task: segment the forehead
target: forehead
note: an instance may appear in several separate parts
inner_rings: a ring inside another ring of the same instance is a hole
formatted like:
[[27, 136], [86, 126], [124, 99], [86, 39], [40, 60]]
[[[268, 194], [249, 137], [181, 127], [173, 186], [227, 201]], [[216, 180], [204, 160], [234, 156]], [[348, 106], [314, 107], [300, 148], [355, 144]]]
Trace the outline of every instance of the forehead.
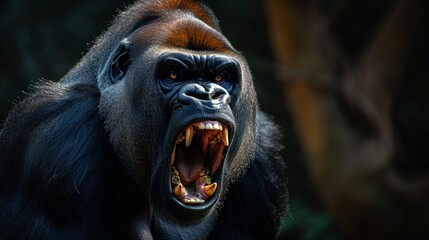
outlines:
[[176, 10], [164, 14], [157, 20], [145, 26], [138, 28], [134, 33], [131, 39], [136, 48], [142, 50], [155, 45], [160, 47], [186, 49], [186, 50], [195, 51], [226, 52], [235, 51], [226, 38], [219, 32], [199, 19], [195, 17], [192, 13], [184, 11]]

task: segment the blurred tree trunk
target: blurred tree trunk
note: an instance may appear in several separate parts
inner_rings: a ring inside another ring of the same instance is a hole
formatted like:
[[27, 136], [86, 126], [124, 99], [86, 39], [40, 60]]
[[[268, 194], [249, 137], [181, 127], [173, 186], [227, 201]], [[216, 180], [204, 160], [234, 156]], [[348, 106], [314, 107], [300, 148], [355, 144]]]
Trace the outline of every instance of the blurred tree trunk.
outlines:
[[[421, 140], [419, 132], [428, 133], [429, 93], [428, 30], [427, 1], [381, 1], [377, 3], [366, 1], [355, 3], [351, 0], [335, 1], [321, 1], [266, 0], [274, 54], [280, 63], [278, 73], [279, 79], [284, 82], [285, 99], [290, 109], [306, 155], [313, 182], [320, 192], [329, 209], [350, 237], [361, 239], [415, 239], [429, 236], [429, 157], [422, 141], [428, 142], [426, 134]], [[405, 106], [414, 106], [418, 108], [413, 116], [421, 116], [425, 119], [404, 116]], [[351, 22], [349, 16], [359, 16]], [[372, 10], [373, 16], [366, 12]]]

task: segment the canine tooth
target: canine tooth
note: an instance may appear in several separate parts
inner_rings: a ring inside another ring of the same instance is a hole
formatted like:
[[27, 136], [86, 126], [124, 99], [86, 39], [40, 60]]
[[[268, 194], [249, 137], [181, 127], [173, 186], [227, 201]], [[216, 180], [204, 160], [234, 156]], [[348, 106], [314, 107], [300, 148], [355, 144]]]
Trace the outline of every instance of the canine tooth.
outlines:
[[212, 196], [215, 191], [217, 187], [217, 183], [212, 183], [212, 184], [204, 186], [204, 193], [208, 195], [208, 196]]
[[184, 134], [186, 134], [185, 139], [186, 137], [186, 147], [189, 147], [191, 144], [194, 132], [194, 131], [192, 126], [188, 126], [186, 129], [186, 133]]
[[186, 192], [185, 188], [184, 188], [183, 184], [179, 183], [174, 189], [174, 194], [178, 197], [179, 197], [183, 196]]
[[205, 127], [207, 129], [213, 129], [213, 125], [211, 123], [207, 123]]
[[224, 128], [224, 130], [222, 132], [222, 140], [225, 146], [229, 146], [229, 139], [228, 132], [228, 128]]
[[219, 130], [220, 129], [220, 125], [218, 123], [214, 123], [213, 125], [213, 129], [215, 129]]
[[198, 125], [198, 128], [201, 129], [205, 129], [205, 127], [204, 123], [200, 122]]

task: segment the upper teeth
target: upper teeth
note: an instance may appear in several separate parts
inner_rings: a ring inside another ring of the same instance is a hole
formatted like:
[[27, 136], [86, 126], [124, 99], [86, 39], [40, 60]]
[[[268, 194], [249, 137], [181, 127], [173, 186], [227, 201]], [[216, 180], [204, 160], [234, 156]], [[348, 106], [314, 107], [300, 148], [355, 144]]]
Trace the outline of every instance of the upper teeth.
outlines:
[[[212, 130], [216, 130], [221, 131], [221, 139], [225, 146], [229, 146], [229, 140], [228, 129], [227, 127], [223, 128], [221, 123], [213, 121], [209, 122], [200, 122], [196, 124], [189, 125], [186, 129], [185, 131], [186, 147], [188, 147], [191, 145], [194, 133], [195, 133], [194, 128], [194, 126], [198, 127], [198, 129], [203, 130], [201, 129]], [[178, 142], [182, 141], [181, 137], [179, 136]]]
[[189, 147], [192, 141], [193, 136], [195, 132], [193, 128], [193, 126], [189, 126], [186, 128], [185, 135], [186, 143], [186, 147]]
[[228, 128], [225, 128], [222, 133], [222, 142], [223, 142], [225, 146], [229, 146], [228, 130]]
[[201, 129], [215, 130], [219, 130], [222, 131], [223, 129], [222, 125], [220, 123], [216, 122], [212, 123], [207, 123], [201, 122], [198, 124], [198, 128]]

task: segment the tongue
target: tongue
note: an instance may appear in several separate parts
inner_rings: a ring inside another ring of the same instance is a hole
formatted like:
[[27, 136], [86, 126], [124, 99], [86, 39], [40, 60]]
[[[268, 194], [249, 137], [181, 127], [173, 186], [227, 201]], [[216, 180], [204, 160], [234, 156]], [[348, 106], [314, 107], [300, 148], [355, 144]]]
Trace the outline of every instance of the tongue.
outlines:
[[176, 148], [176, 157], [175, 161], [176, 169], [178, 170], [180, 178], [184, 185], [188, 185], [195, 181], [199, 176], [199, 175], [204, 169], [204, 165], [205, 161], [203, 153], [199, 149], [194, 149], [191, 151], [185, 151], [181, 148]]

